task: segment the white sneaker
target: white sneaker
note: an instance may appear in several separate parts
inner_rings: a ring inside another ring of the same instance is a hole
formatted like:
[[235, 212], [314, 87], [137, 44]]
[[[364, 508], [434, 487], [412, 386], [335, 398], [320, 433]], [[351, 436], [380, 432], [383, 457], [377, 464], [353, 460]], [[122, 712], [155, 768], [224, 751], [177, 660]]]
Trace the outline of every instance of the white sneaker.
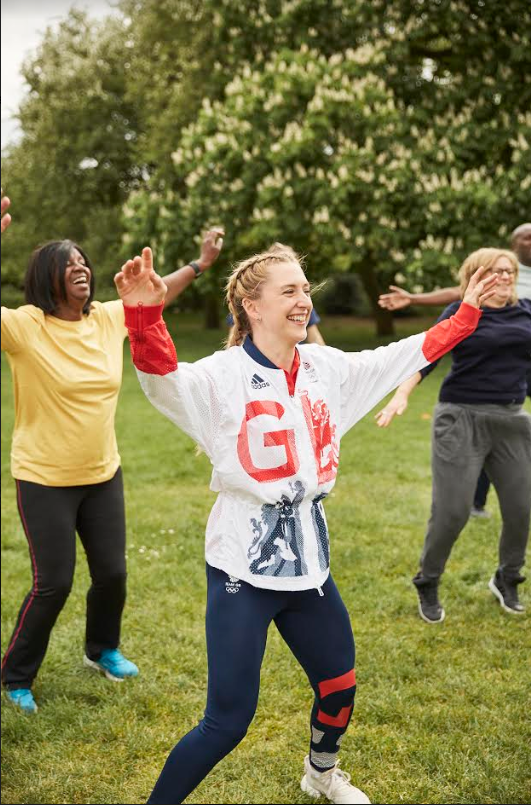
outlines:
[[362, 791], [351, 784], [349, 774], [338, 768], [338, 763], [332, 768], [323, 773], [315, 772], [309, 761], [309, 755], [304, 758], [305, 772], [301, 781], [301, 789], [311, 797], [317, 798], [323, 795], [331, 802], [343, 805], [363, 805], [371, 802]]

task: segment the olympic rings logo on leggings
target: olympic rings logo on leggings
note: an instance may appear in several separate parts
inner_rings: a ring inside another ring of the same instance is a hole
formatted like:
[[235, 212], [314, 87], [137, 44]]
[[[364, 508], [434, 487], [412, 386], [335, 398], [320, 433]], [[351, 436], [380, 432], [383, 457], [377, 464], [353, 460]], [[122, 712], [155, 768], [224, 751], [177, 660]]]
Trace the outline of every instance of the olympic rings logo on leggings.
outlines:
[[228, 576], [229, 580], [225, 584], [226, 592], [233, 594], [238, 593], [241, 587], [241, 582], [236, 578], [232, 576]]

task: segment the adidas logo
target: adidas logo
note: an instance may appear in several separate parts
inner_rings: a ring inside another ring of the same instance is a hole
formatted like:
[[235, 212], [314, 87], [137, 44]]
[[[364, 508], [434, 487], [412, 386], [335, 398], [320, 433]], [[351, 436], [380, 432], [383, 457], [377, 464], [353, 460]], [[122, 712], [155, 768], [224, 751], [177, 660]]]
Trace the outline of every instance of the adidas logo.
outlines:
[[254, 374], [251, 380], [251, 386], [255, 389], [261, 389], [270, 386], [269, 382], [265, 381], [258, 375]]

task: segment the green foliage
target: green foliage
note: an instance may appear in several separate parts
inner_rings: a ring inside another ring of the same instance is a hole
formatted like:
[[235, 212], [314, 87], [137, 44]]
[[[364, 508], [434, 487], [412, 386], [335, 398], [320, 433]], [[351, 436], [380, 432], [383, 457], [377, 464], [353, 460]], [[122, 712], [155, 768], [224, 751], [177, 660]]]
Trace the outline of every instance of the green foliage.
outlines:
[[73, 10], [56, 34], [47, 33], [38, 52], [24, 67], [30, 90], [19, 114], [24, 137], [3, 162], [16, 222], [6, 243], [2, 279], [20, 285], [21, 261], [39, 240], [67, 236], [80, 240], [109, 277], [123, 258], [150, 242], [155, 247], [158, 268], [167, 272], [186, 261], [205, 226], [223, 224], [227, 231], [223, 259], [202, 284], [202, 292], [218, 294], [228, 264], [279, 239], [307, 254], [312, 279], [337, 271], [357, 272], [381, 329], [390, 326], [390, 317], [376, 306], [377, 295], [394, 279], [416, 290], [450, 283], [464, 255], [481, 245], [506, 245], [509, 232], [528, 217], [527, 195], [531, 184], [531, 46], [531, 10], [526, 0], [374, 0], [259, 0], [251, 5], [232, 0], [119, 0], [122, 17], [97, 24]]
[[[488, 499], [494, 520], [469, 523], [455, 547], [440, 591], [448, 616], [440, 628], [425, 625], [416, 614], [416, 595], [409, 578], [414, 574], [430, 505], [430, 415], [442, 375], [442, 367], [414, 392], [408, 412], [387, 431], [377, 430], [370, 414], [343, 440], [340, 474], [326, 507], [331, 536], [333, 573], [352, 619], [356, 639], [358, 691], [353, 721], [342, 744], [342, 765], [374, 803], [528, 803], [531, 789], [531, 734], [528, 713], [529, 686], [526, 672], [531, 646], [529, 619], [505, 615], [485, 586], [496, 564], [500, 517], [494, 494]], [[2, 801], [21, 803], [144, 803], [172, 746], [203, 716], [206, 690], [204, 528], [215, 495], [207, 491], [211, 467], [205, 456], [195, 456], [193, 443], [146, 402], [126, 354], [124, 382], [118, 407], [117, 432], [124, 470], [128, 527], [128, 601], [124, 611], [122, 650], [140, 665], [140, 677], [118, 686], [82, 667], [85, 595], [90, 582], [83, 551], [79, 550], [74, 588], [52, 634], [49, 649], [34, 689], [40, 709], [35, 718], [24, 716], [2, 702]], [[272, 626], [263, 666], [258, 712], [243, 743], [219, 764], [187, 801], [191, 803], [309, 803], [299, 788], [303, 756], [307, 753], [312, 695], [306, 677]], [[4, 650], [30, 580], [30, 559], [16, 507], [14, 485], [9, 476], [9, 449], [13, 414], [8, 366], [2, 358], [2, 630]], [[169, 316], [181, 360], [195, 360], [219, 347], [224, 332], [206, 332], [189, 317]], [[349, 350], [376, 346], [370, 326], [334, 318], [321, 325], [327, 341]], [[402, 319], [397, 326], [401, 337], [430, 326], [431, 318], [413, 323]]]
[[[506, 245], [508, 232], [526, 217], [525, 191], [530, 185], [529, 137], [530, 127], [529, 51], [523, 48], [525, 9], [495, 2], [496, 14], [466, 0], [431, 4], [398, 2], [374, 4], [370, 11], [349, 3], [333, 3], [331, 19], [333, 30], [336, 11], [344, 18], [347, 37], [337, 37], [335, 49], [315, 21], [326, 17], [322, 3], [261, 4], [272, 19], [263, 32], [252, 14], [245, 25], [267, 49], [251, 48], [219, 98], [206, 93], [196, 120], [185, 128], [172, 156], [175, 169], [134, 199], [134, 224], [129, 229], [132, 245], [154, 237], [161, 265], [183, 251], [205, 221], [220, 221], [227, 227], [226, 252], [233, 258], [264, 247], [273, 240], [284, 240], [308, 255], [310, 270], [317, 277], [335, 269], [358, 271], [376, 313], [377, 294], [392, 280], [428, 287], [454, 282], [452, 275], [465, 255], [482, 244]], [[291, 24], [303, 8], [312, 11], [312, 24], [295, 34]], [[447, 20], [451, 34], [441, 33]]]
[[69, 238], [80, 242], [100, 268], [99, 274], [112, 276], [119, 267], [119, 250], [121, 235], [121, 207], [131, 188], [139, 182], [140, 171], [133, 161], [133, 145], [136, 135], [136, 110], [125, 98], [127, 70], [124, 61], [124, 31], [122, 21], [110, 19], [102, 23], [92, 22], [84, 13], [73, 10], [55, 33], [48, 29], [36, 55], [26, 62], [23, 72], [29, 89], [19, 114], [23, 140], [8, 151], [3, 163], [3, 187], [12, 200], [14, 222], [3, 244], [2, 280], [20, 285], [31, 249], [47, 240]]
[[368, 312], [363, 309], [359, 277], [355, 274], [344, 272], [337, 272], [328, 277], [323, 288], [317, 294], [314, 303], [320, 312], [331, 315], [350, 315]]

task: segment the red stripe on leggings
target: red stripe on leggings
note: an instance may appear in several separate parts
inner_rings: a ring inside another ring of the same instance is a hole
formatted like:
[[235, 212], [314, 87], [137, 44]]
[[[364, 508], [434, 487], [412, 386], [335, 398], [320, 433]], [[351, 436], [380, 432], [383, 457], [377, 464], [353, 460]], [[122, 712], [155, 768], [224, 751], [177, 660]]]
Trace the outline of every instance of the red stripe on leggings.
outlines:
[[332, 693], [344, 690], [351, 687], [354, 687], [356, 683], [355, 674], [355, 669], [354, 669], [340, 676], [322, 682], [318, 685], [320, 697], [323, 698]]
[[38, 590], [38, 570], [35, 555], [26, 520], [22, 508], [19, 481], [15, 479], [17, 494], [17, 503], [20, 516], [29, 547], [33, 571], [33, 586], [31, 594], [27, 604], [20, 618], [18, 627], [3, 657], [1, 666], [3, 670], [6, 661], [14, 646], [23, 625], [26, 616]]
[[324, 724], [334, 727], [344, 727], [347, 725], [350, 714], [353, 708], [353, 704], [351, 706], [342, 708], [337, 716], [331, 716], [319, 710], [317, 716], [318, 721]]

